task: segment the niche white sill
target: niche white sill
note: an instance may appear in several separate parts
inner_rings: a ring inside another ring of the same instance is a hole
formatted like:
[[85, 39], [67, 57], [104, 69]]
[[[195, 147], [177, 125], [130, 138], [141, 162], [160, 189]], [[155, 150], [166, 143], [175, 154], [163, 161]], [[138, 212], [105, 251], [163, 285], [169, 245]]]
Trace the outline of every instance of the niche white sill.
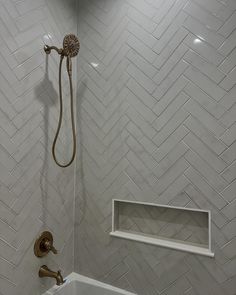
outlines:
[[[176, 250], [183, 251], [191, 253], [210, 257], [214, 257], [214, 252], [211, 251], [211, 216], [210, 211], [206, 210], [194, 209], [182, 207], [166, 206], [152, 203], [142, 202], [129, 201], [125, 200], [113, 199], [112, 212], [112, 231], [110, 232], [110, 236], [118, 238], [121, 238], [134, 241], [163, 247]], [[120, 229], [118, 225], [119, 221], [119, 211], [118, 207], [119, 203], [123, 203], [138, 204], [146, 206], [153, 206], [165, 208], [169, 208], [179, 210], [185, 210], [195, 212], [203, 212], [208, 214], [208, 227], [209, 243], [208, 245], [204, 245], [181, 240], [171, 239], [165, 238], [163, 237], [150, 235], [143, 233], [136, 232], [128, 230]]]

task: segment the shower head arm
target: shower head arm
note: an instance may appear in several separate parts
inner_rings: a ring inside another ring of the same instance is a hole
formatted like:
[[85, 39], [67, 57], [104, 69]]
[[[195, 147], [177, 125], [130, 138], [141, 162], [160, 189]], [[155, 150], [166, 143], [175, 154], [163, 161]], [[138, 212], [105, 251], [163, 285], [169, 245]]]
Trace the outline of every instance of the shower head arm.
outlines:
[[46, 45], [44, 46], [44, 50], [46, 54], [50, 54], [51, 53], [51, 49], [52, 50], [58, 51], [57, 52], [59, 55], [63, 55], [64, 57], [65, 54], [63, 49], [61, 48], [57, 48], [56, 46], [52, 46]]

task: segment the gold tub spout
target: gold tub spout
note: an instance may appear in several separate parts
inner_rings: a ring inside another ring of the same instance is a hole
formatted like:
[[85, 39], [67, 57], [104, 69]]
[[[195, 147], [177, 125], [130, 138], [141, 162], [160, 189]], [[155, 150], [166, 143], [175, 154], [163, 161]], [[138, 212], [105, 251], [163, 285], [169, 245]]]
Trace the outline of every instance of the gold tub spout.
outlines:
[[56, 284], [60, 286], [61, 285], [66, 281], [62, 278], [61, 271], [59, 271], [55, 272], [51, 270], [45, 265], [44, 265], [40, 267], [39, 272], [39, 277], [51, 277], [56, 279]]

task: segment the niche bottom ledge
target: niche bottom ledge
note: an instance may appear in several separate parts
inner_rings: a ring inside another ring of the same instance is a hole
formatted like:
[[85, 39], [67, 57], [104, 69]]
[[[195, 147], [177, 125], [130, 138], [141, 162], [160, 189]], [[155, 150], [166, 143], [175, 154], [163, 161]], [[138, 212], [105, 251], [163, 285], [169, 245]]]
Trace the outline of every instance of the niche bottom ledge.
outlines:
[[161, 238], [156, 238], [150, 237], [146, 235], [142, 235], [129, 232], [121, 231], [118, 230], [110, 232], [110, 236], [126, 239], [153, 245], [164, 247], [168, 248], [187, 252], [201, 255], [210, 257], [214, 257], [214, 253], [207, 248], [195, 245], [190, 243], [178, 242], [172, 240]]

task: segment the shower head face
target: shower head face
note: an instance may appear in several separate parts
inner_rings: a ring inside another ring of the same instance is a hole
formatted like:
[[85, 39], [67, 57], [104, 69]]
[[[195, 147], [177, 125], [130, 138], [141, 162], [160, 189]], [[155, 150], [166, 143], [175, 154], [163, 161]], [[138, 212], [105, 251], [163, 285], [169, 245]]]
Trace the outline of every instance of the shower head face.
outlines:
[[78, 53], [80, 48], [80, 44], [78, 39], [77, 36], [73, 35], [74, 34], [69, 34], [64, 37], [63, 44], [63, 48], [65, 55], [71, 57], [75, 57]]

